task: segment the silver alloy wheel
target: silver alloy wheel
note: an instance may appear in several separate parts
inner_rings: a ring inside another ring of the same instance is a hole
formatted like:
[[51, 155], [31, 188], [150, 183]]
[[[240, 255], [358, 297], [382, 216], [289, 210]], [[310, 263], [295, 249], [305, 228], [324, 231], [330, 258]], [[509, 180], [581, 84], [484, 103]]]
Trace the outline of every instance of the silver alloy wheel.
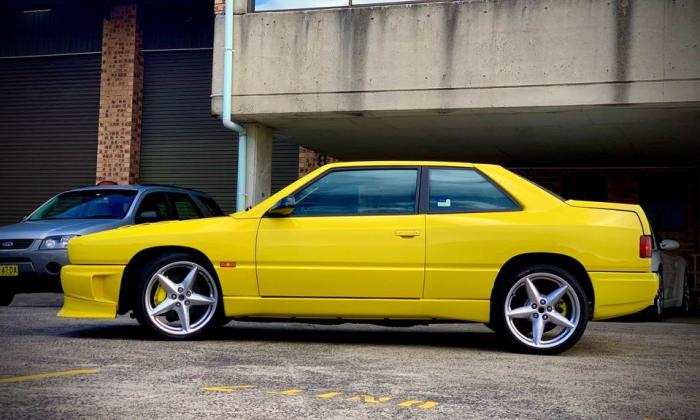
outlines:
[[526, 346], [541, 349], [553, 348], [566, 342], [574, 333], [580, 321], [581, 313], [581, 303], [572, 286], [563, 278], [554, 274], [546, 272], [531, 273], [519, 279], [511, 288], [508, 293], [504, 308], [506, 324], [513, 336]]
[[[207, 270], [195, 263], [187, 261], [178, 261], [167, 265], [161, 268], [149, 279], [144, 297], [146, 311], [154, 326], [166, 333], [176, 335], [189, 335], [205, 327], [215, 315], [218, 299], [218, 293], [216, 285], [212, 277]], [[164, 299], [159, 301], [159, 296], [165, 294]]]

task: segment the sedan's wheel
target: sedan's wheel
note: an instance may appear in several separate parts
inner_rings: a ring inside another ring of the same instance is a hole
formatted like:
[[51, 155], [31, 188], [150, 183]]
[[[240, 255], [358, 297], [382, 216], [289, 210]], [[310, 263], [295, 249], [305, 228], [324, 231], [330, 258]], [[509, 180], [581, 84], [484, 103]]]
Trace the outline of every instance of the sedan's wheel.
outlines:
[[199, 335], [211, 328], [221, 325], [221, 301], [218, 285], [214, 277], [205, 266], [184, 255], [171, 255], [162, 258], [149, 265], [143, 274], [140, 290], [134, 311], [140, 323], [161, 336], [185, 339]]
[[585, 329], [588, 318], [588, 303], [584, 292], [574, 277], [565, 271], [553, 266], [535, 266], [511, 278], [509, 283], [504, 287], [500, 301], [500, 322], [506, 327], [501, 329], [510, 343], [520, 350], [542, 354], [556, 354], [569, 348], [579, 340]]
[[681, 309], [684, 314], [686, 314], [690, 312], [690, 291], [688, 277], [688, 273], [686, 272], [684, 276], [683, 291], [682, 304]]
[[653, 305], [645, 310], [646, 316], [649, 320], [658, 321], [662, 319], [664, 314], [664, 307], [665, 303], [664, 292], [664, 286], [663, 279], [659, 272], [659, 287], [656, 295], [653, 302]]
[[5, 290], [7, 291], [0, 291], [0, 306], [9, 306], [11, 303], [14, 297], [14, 292]]

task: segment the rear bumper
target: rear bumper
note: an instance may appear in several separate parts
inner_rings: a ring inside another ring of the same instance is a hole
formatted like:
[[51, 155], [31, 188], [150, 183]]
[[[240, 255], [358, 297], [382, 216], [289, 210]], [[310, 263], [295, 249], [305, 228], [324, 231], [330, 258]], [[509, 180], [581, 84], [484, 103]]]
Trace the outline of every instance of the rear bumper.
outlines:
[[125, 266], [115, 265], [106, 265], [102, 266], [92, 265], [66, 265], [61, 272], [61, 281], [64, 292], [64, 304], [58, 315], [59, 317], [76, 318], [116, 318], [122, 276]]
[[658, 277], [656, 273], [589, 272], [595, 295], [595, 300], [593, 316], [593, 320], [599, 320], [636, 313], [648, 307], [653, 300], [658, 290]]

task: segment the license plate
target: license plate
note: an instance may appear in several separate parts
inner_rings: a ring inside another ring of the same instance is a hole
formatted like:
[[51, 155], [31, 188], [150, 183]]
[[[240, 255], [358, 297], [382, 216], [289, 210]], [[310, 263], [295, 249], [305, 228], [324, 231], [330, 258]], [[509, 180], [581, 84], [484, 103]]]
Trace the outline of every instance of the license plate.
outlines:
[[0, 265], [0, 276], [3, 277], [18, 276], [19, 274], [18, 266], [16, 265]]

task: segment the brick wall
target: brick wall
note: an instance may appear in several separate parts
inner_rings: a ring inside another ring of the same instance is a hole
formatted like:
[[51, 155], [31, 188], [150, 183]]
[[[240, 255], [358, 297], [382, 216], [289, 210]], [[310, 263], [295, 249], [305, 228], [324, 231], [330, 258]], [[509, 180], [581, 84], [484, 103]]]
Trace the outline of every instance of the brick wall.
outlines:
[[101, 74], [96, 182], [113, 181], [123, 185], [138, 182], [141, 130], [141, 121], [143, 78], [142, 35], [137, 14], [138, 5], [120, 5], [112, 7], [110, 16], [104, 20]]
[[316, 151], [302, 147], [299, 147], [299, 177], [303, 177], [314, 170], [328, 163], [338, 162], [338, 160]]

